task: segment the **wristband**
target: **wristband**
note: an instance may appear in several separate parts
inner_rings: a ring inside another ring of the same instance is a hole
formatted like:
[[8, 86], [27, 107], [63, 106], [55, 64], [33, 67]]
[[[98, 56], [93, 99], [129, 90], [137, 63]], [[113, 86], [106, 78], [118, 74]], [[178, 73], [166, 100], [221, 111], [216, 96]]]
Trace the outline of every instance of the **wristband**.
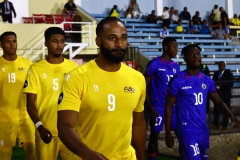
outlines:
[[43, 125], [41, 121], [39, 121], [35, 124], [36, 128], [37, 130], [39, 126]]

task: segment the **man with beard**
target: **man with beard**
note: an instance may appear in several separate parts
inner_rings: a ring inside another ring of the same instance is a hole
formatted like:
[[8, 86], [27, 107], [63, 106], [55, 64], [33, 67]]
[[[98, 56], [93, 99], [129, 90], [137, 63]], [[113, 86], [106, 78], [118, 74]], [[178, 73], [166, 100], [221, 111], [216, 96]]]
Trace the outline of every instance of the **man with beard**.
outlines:
[[61, 156], [61, 158], [65, 160], [72, 156], [73, 153], [68, 150], [62, 143], [58, 138], [57, 123], [57, 108], [58, 98], [62, 88], [63, 79], [66, 78], [67, 73], [77, 67], [77, 65], [75, 62], [65, 59], [62, 55], [62, 53], [65, 43], [64, 44], [65, 32], [61, 28], [57, 27], [49, 27], [45, 32], [45, 45], [48, 50], [48, 54], [47, 58], [36, 63], [31, 66], [28, 73], [27, 78], [24, 85], [24, 91], [27, 95], [27, 110], [30, 116], [36, 127], [37, 132], [36, 133], [36, 147], [37, 159], [46, 160], [52, 159], [57, 159], [58, 152]]
[[225, 114], [229, 116], [234, 124], [238, 123], [237, 119], [232, 113], [221, 99], [217, 93], [214, 82], [209, 76], [205, 75], [199, 71], [201, 64], [201, 55], [200, 53], [201, 49], [198, 45], [194, 44], [186, 45], [182, 50], [187, 67], [187, 69], [177, 74], [170, 82], [168, 87], [165, 113], [166, 145], [171, 149], [175, 143], [171, 134], [170, 128], [172, 113], [172, 108], [175, 103], [177, 116], [176, 131], [176, 135], [178, 139], [179, 143], [179, 149], [182, 160], [208, 160], [209, 138], [208, 127], [206, 121], [206, 104], [208, 96], [215, 103], [224, 110]]
[[73, 152], [84, 160], [105, 160], [109, 159], [114, 160], [120, 159], [135, 160], [144, 160], [145, 156], [146, 128], [143, 109], [144, 109], [145, 94], [146, 90], [144, 77], [141, 73], [122, 63], [123, 58], [127, 51], [128, 41], [127, 31], [125, 26], [122, 21], [115, 17], [107, 17], [98, 23], [96, 30], [96, 43], [99, 48], [99, 54], [97, 59], [92, 60], [69, 73], [68, 77], [63, 84], [63, 97], [58, 109], [58, 124], [59, 136], [63, 143]]

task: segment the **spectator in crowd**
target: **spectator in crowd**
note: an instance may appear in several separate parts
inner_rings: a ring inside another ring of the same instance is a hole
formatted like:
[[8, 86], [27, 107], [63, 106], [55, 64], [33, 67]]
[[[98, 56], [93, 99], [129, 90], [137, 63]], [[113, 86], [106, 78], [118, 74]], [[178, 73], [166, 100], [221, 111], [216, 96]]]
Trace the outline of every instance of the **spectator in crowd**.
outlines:
[[175, 10], [173, 15], [171, 16], [171, 20], [173, 24], [177, 24], [179, 19], [178, 10]]
[[156, 23], [157, 22], [157, 18], [155, 10], [153, 10], [152, 9], [151, 14], [150, 13], [147, 17], [147, 22], [152, 23]]
[[232, 25], [239, 26], [240, 24], [240, 20], [237, 15], [238, 14], [234, 14], [233, 19], [232, 17], [231, 23]]
[[140, 18], [138, 19], [142, 18], [142, 14], [138, 3], [137, 4], [137, 0], [131, 0], [130, 6], [129, 6], [132, 10], [133, 19], [134, 18]]
[[202, 23], [201, 28], [199, 32], [201, 34], [210, 34], [211, 32], [210, 28], [212, 28], [212, 26], [207, 24], [209, 23], [208, 22], [205, 18]]
[[167, 26], [163, 26], [163, 30], [160, 31], [160, 38], [164, 39], [165, 38], [169, 36], [169, 32]]
[[196, 11], [194, 16], [192, 18], [193, 24], [198, 25], [202, 24], [201, 17], [200, 16], [200, 12], [198, 11]]
[[197, 28], [194, 24], [192, 20], [190, 20], [189, 23], [187, 30], [188, 33], [193, 34], [197, 33]]
[[125, 13], [125, 17], [129, 19], [132, 18], [132, 8], [128, 7]]
[[180, 18], [177, 23], [177, 27], [176, 25], [174, 29], [175, 33], [179, 33], [179, 34], [184, 32], [184, 31], [181, 20]]
[[121, 11], [119, 10], [117, 5], [114, 5], [109, 14], [110, 17], [114, 17], [119, 18], [122, 11], [121, 9]]
[[217, 26], [221, 21], [221, 13], [218, 8], [218, 5], [214, 5], [214, 9], [212, 11], [212, 17], [211, 18], [213, 22], [214, 23], [210, 25], [214, 25], [213, 30], [217, 29], [217, 28], [216, 24]]
[[188, 12], [188, 8], [186, 7], [185, 6], [182, 12], [181, 12], [179, 16], [181, 20], [189, 20], [190, 22], [191, 18], [191, 14]]
[[[80, 43], [82, 42], [82, 33], [71, 33], [72, 35], [71, 34], [72, 40], [73, 42]], [[82, 25], [78, 23], [73, 23], [72, 26], [72, 30], [75, 31], [82, 31]], [[79, 14], [75, 14], [73, 17], [73, 22], [82, 22], [82, 18]]]
[[182, 71], [175, 76], [170, 82], [168, 86], [166, 101], [165, 118], [166, 118], [165, 125], [165, 137], [166, 145], [171, 149], [174, 145], [174, 140], [170, 131], [172, 112], [172, 107], [176, 106], [175, 107], [177, 115], [176, 126], [175, 134], [178, 139], [179, 145], [179, 151], [182, 159], [186, 160], [201, 159], [208, 159], [209, 142], [209, 138], [208, 127], [206, 120], [206, 104], [208, 97], [216, 104], [223, 109], [226, 114], [230, 117], [233, 123], [237, 125], [238, 121], [236, 118], [221, 99], [217, 93], [214, 82], [210, 77], [205, 75], [201, 72], [198, 71], [201, 65], [201, 49], [198, 45], [194, 44], [190, 44], [181, 49], [184, 56], [184, 60], [186, 63], [186, 70]]
[[220, 16], [221, 16], [221, 20], [222, 26], [225, 31], [226, 35], [226, 38], [231, 38], [229, 32], [229, 28], [230, 24], [228, 15], [224, 9], [225, 8], [221, 7], [219, 9], [221, 13]]
[[[179, 64], [175, 62], [171, 59], [177, 56], [178, 48], [178, 44], [175, 38], [167, 37], [162, 41], [163, 54], [160, 56], [150, 61], [147, 65], [145, 74], [147, 86], [147, 100], [149, 108], [150, 114], [150, 128], [151, 126], [148, 148], [148, 160], [156, 160], [156, 156], [158, 149], [158, 141], [159, 133], [162, 131], [164, 122], [165, 121], [164, 114], [165, 107], [167, 86], [171, 78], [179, 72], [180, 70]], [[176, 118], [173, 112], [173, 122], [171, 126], [173, 131], [175, 128], [175, 120]]]
[[169, 8], [168, 7], [164, 7], [163, 9], [163, 13], [160, 17], [159, 15], [160, 20], [161, 18], [163, 22], [163, 26], [166, 26], [168, 29], [170, 25], [170, 19], [168, 10]]
[[62, 143], [58, 137], [57, 122], [57, 106], [58, 98], [61, 92], [63, 79], [66, 78], [66, 74], [78, 66], [75, 62], [64, 58], [62, 54], [65, 44], [65, 32], [61, 28], [57, 27], [50, 27], [45, 30], [44, 36], [45, 38], [45, 45], [48, 50], [48, 54], [47, 58], [33, 64], [30, 68], [25, 82], [23, 91], [27, 96], [27, 110], [32, 120], [36, 126], [37, 131], [35, 136], [37, 157], [38, 159], [47, 160], [57, 160], [58, 152], [63, 159], [67, 159], [73, 155]]
[[1, 70], [0, 79], [0, 126], [0, 160], [11, 160], [12, 154], [12, 147], [16, 145], [16, 141], [17, 139], [22, 146], [26, 154], [26, 160], [36, 160], [35, 145], [35, 127], [27, 113], [26, 106], [26, 95], [22, 92], [25, 79], [29, 68], [32, 63], [30, 60], [17, 55], [17, 36], [15, 32], [8, 31], [3, 33], [0, 37], [0, 47], [2, 48], [3, 54], [0, 58], [0, 66]]
[[[65, 145], [79, 157], [88, 160], [126, 159], [127, 160], [132, 159], [145, 160], [146, 126], [144, 116], [144, 105], [146, 90], [146, 86], [144, 77], [141, 73], [122, 63], [128, 47], [127, 30], [123, 22], [114, 17], [107, 17], [99, 22], [96, 29], [96, 43], [99, 48], [99, 52], [98, 57], [70, 72], [64, 82], [63, 87], [63, 98], [60, 97], [58, 109], [58, 124], [59, 136]], [[132, 76], [125, 76], [128, 74]]]
[[170, 7], [169, 11], [169, 15], [170, 19], [171, 17], [174, 13], [175, 9], [174, 11], [174, 7]]
[[218, 27], [215, 31], [214, 34], [214, 38], [217, 39], [226, 39], [227, 35], [226, 37], [226, 32], [225, 31], [222, 27], [222, 24], [220, 23], [219, 22]]
[[64, 6], [63, 12], [62, 13], [64, 17], [72, 17], [76, 14], [76, 10], [77, 8], [75, 2], [74, 4], [74, 0], [68, 0], [68, 1]]
[[12, 13], [14, 14], [14, 18], [16, 18], [17, 14], [16, 16], [16, 12], [12, 3], [12, 2], [7, 1], [9, 0], [4, 0], [4, 1], [0, 3], [0, 14], [2, 17], [2, 19], [4, 23], [9, 22], [7, 23], [12, 23]]
[[[215, 71], [213, 77], [214, 82], [215, 80], [216, 86], [216, 90], [220, 97], [229, 109], [230, 109], [231, 103], [231, 89], [233, 86], [233, 75], [229, 69], [226, 69], [226, 65], [224, 61], [220, 61], [218, 64], [218, 71]], [[218, 105], [220, 104], [214, 104], [214, 129], [219, 129], [219, 117], [221, 110], [219, 106]], [[223, 114], [223, 117], [222, 130], [227, 130], [229, 120], [227, 115]]]

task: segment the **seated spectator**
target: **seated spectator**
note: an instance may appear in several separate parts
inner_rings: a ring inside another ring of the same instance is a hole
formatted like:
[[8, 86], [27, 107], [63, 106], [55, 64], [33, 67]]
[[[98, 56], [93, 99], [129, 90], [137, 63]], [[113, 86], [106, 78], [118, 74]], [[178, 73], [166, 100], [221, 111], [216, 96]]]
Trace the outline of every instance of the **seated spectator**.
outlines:
[[[82, 33], [71, 33], [72, 35], [72, 42], [81, 43], [82, 41]], [[72, 30], [75, 31], [82, 31], [82, 27], [81, 24], [75, 23], [73, 23], [72, 26]], [[73, 22], [82, 22], [82, 17], [79, 15], [77, 14], [73, 16]]]
[[181, 20], [189, 20], [190, 21], [191, 20], [191, 16], [187, 9], [187, 7], [184, 7], [184, 9], [180, 14], [180, 16], [179, 16]]
[[163, 30], [161, 31], [160, 32], [160, 38], [164, 38], [163, 39], [169, 36], [169, 31], [166, 29], [169, 29], [165, 26], [163, 26]]
[[129, 7], [128, 7], [125, 14], [125, 17], [129, 19], [132, 18], [132, 9]]
[[178, 10], [175, 10], [174, 13], [170, 18], [173, 24], [177, 24], [179, 19]]
[[167, 26], [169, 29], [170, 23], [170, 19], [168, 10], [169, 8], [168, 7], [164, 7], [163, 10], [163, 14], [158, 18], [162, 19], [163, 22], [163, 26]]
[[76, 3], [75, 5], [74, 0], [69, 0], [64, 6], [63, 12], [62, 13], [64, 17], [73, 17], [74, 15], [75, 13], [76, 15]]
[[210, 28], [212, 28], [212, 26], [210, 25], [208, 25], [208, 23], [206, 19], [204, 19], [202, 24], [201, 29], [199, 32], [201, 34], [210, 34], [211, 32]]
[[181, 19], [179, 19], [177, 25], [174, 30], [175, 33], [183, 33], [184, 31], [182, 24]]
[[119, 10], [117, 5], [114, 5], [109, 14], [110, 17], [114, 17], [119, 18], [122, 11], [121, 9], [121, 11]]
[[193, 24], [198, 25], [202, 24], [201, 17], [200, 16], [200, 12], [198, 11], [196, 11], [194, 16], [192, 18]]
[[215, 31], [214, 36], [215, 39], [226, 39], [226, 33], [224, 29], [223, 28], [221, 22], [220, 24], [219, 22], [218, 27]]
[[157, 17], [155, 13], [156, 13], [155, 10], [152, 10], [151, 14], [148, 15], [146, 19], [148, 21], [146, 22], [152, 23], [156, 23], [157, 21]]
[[170, 19], [172, 15], [173, 15], [175, 10], [174, 11], [174, 7], [170, 7], [169, 14]]
[[132, 8], [132, 14], [133, 18], [142, 18], [142, 14], [140, 10], [139, 5], [136, 0], [131, 0], [130, 6], [128, 7]]
[[237, 14], [234, 14], [234, 15], [231, 21], [231, 24], [236, 26], [240, 25], [240, 21], [237, 16]]
[[189, 23], [187, 31], [188, 33], [193, 34], [197, 33], [197, 27], [194, 25], [192, 20], [190, 21], [189, 22]]

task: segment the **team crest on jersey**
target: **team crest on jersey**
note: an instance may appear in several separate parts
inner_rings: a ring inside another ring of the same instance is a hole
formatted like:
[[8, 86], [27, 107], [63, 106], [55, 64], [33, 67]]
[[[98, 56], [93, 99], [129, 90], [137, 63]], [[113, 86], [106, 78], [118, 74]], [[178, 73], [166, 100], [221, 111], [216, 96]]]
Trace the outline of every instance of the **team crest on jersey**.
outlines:
[[30, 72], [32, 71], [28, 70], [28, 74], [32, 73]]
[[25, 80], [23, 88], [26, 88], [28, 86], [28, 82], [29, 81]]
[[64, 73], [64, 80], [67, 81], [69, 80], [70, 76], [70, 74]]
[[202, 84], [202, 88], [205, 89], [206, 89], [206, 84]]
[[124, 92], [134, 93], [135, 91], [135, 89], [134, 88], [125, 86], [124, 88]]
[[173, 73], [176, 73], [176, 69], [174, 67], [173, 69]]
[[47, 74], [45, 73], [43, 73], [43, 78], [47, 78]]
[[93, 86], [94, 92], [99, 92], [99, 86], [95, 84]]
[[60, 93], [58, 100], [58, 104], [60, 104], [62, 101], [63, 97], [63, 93]]
[[5, 68], [3, 66], [1, 70], [3, 71], [1, 72], [5, 72]]

